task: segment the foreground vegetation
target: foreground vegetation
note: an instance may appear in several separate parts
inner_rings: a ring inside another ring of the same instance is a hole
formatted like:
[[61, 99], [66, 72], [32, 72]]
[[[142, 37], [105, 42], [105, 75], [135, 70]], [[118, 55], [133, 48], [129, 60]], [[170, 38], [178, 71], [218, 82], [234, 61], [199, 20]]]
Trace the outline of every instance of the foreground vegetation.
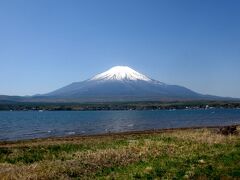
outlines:
[[[232, 135], [223, 135], [213, 129], [189, 129], [145, 132], [137, 133], [125, 133], [94, 136], [58, 138], [15, 142], [4, 142], [0, 143], [0, 177], [3, 179], [163, 179], [240, 179], [240, 133]], [[239, 133], [239, 126], [237, 130]]]

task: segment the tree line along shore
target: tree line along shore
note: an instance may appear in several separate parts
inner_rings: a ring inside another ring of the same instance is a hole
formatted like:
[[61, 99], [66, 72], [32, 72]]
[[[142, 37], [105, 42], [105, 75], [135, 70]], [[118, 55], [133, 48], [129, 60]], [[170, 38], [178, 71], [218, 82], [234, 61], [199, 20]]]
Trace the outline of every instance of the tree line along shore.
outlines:
[[0, 110], [3, 111], [12, 111], [35, 110], [40, 110], [57, 111], [61, 110], [76, 111], [85, 111], [94, 110], [92, 111], [101, 110], [153, 110], [176, 109], [198, 109], [221, 108], [235, 108], [240, 109], [240, 102], [234, 102], [206, 101], [190, 101], [188, 102], [116, 102], [94, 103], [42, 103], [14, 102], [0, 103]]

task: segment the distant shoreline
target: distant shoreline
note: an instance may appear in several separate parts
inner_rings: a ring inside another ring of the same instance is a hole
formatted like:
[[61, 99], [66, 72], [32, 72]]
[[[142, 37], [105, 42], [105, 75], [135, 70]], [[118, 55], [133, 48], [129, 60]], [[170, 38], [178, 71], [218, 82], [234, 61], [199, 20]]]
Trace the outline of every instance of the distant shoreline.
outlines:
[[217, 108], [240, 109], [240, 102], [230, 101], [187, 101], [165, 102], [155, 102], [148, 101], [144, 102], [115, 102], [93, 103], [29, 103], [25, 102], [19, 103], [0, 103], [0, 111], [96, 111], [117, 110], [160, 110], [183, 109], [202, 109]]

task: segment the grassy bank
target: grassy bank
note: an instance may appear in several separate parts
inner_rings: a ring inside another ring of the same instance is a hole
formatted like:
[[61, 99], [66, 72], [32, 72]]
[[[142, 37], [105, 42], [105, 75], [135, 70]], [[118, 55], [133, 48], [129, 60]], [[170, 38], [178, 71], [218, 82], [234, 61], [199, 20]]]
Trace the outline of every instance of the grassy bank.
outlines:
[[0, 178], [5, 179], [82, 179], [169, 179], [217, 179], [221, 178], [236, 179], [240, 178], [240, 135], [233, 135], [225, 136], [217, 133], [215, 129], [187, 129], [183, 130], [172, 130], [161, 132], [150, 132], [131, 134], [115, 134], [98, 136], [80, 137], [57, 138], [17, 142], [0, 143]]

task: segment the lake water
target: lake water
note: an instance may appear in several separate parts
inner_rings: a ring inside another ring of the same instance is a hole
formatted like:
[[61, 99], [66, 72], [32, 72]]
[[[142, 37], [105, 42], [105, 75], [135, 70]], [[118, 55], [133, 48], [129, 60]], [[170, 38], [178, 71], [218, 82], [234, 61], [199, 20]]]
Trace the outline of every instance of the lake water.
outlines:
[[110, 132], [119, 132], [139, 130], [185, 127], [200, 126], [210, 126], [221, 125], [240, 124], [240, 109], [210, 109], [208, 110], [178, 110], [172, 111], [168, 110], [146, 111], [45, 111], [41, 112], [35, 111], [0, 111], [0, 140], [14, 140], [61, 136], [73, 135], [100, 134]]

